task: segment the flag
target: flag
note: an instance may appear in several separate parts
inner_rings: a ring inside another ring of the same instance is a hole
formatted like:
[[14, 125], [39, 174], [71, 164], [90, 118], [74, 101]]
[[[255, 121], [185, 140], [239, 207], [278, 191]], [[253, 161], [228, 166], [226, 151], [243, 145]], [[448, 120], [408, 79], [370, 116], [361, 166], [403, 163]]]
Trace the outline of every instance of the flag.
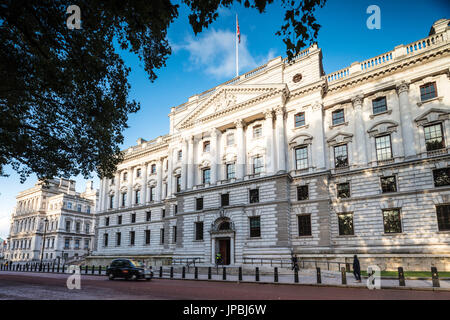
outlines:
[[236, 34], [239, 42], [240, 44], [240, 32], [239, 28], [238, 19], [236, 15]]

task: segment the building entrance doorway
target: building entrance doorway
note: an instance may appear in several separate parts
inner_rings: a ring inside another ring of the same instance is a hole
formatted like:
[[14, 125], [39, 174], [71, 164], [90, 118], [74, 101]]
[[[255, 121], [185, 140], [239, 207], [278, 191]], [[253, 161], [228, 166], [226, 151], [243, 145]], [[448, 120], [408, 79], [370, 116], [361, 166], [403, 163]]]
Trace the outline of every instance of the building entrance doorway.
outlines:
[[230, 238], [225, 238], [221, 239], [217, 239], [218, 243], [218, 250], [217, 252], [221, 254], [222, 260], [223, 265], [229, 265], [230, 263], [230, 247], [231, 249], [230, 242]]

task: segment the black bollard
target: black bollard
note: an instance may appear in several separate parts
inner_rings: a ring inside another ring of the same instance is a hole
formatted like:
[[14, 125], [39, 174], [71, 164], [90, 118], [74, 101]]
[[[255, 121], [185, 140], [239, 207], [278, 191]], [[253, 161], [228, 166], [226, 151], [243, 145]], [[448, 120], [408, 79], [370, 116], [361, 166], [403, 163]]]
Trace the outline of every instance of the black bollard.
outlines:
[[92, 265], [91, 270], [91, 274], [94, 275], [95, 269], [94, 265]]
[[345, 285], [347, 284], [346, 274], [346, 270], [344, 266], [343, 268], [342, 266], [341, 271], [342, 284]]
[[278, 276], [278, 269], [276, 266], [274, 269], [274, 282], [278, 282], [279, 281]]
[[221, 279], [226, 280], [226, 267], [223, 267], [223, 278]]
[[432, 277], [432, 283], [433, 287], [440, 287], [439, 276], [438, 277], [438, 272], [436, 267], [431, 267]]
[[185, 268], [183, 265], [182, 270], [182, 279], [185, 279]]
[[88, 274], [88, 265], [86, 265], [85, 268], [85, 274]]
[[171, 266], [170, 269], [170, 277], [172, 280], [173, 276], [173, 266]]
[[321, 271], [319, 267], [316, 268], [317, 276], [317, 283], [320, 284], [321, 284]]
[[298, 268], [294, 268], [294, 282], [297, 283], [299, 282]]
[[208, 266], [208, 280], [211, 280], [212, 276], [211, 271], [212, 271], [210, 266], [209, 268]]
[[163, 276], [163, 268], [164, 267], [160, 266], [159, 275], [160, 278], [164, 277]]
[[55, 265], [53, 262], [52, 269], [52, 273], [56, 272], [55, 271]]
[[102, 267], [103, 266], [99, 265], [99, 270], [98, 274], [101, 275]]
[[242, 267], [239, 267], [238, 273], [238, 277], [239, 281], [242, 281]]
[[259, 267], [256, 267], [255, 270], [255, 281], [259, 281], [260, 280], [259, 277]]
[[399, 286], [405, 286], [405, 280], [403, 267], [398, 267], [398, 274], [399, 282]]
[[194, 276], [195, 279], [198, 279], [198, 267], [195, 267]]
[[63, 263], [62, 269], [62, 273], [65, 273], [65, 266]]

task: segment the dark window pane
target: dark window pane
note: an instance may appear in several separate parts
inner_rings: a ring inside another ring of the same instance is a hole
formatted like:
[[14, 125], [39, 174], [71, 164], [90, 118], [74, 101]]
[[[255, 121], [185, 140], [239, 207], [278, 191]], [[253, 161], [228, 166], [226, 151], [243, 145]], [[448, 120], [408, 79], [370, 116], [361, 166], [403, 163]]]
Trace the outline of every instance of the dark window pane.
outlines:
[[164, 229], [160, 229], [160, 244], [164, 244], [164, 239], [165, 241], [164, 236]]
[[381, 177], [381, 182], [382, 192], [384, 193], [393, 192], [397, 192], [396, 180], [395, 176], [390, 176], [388, 177]]
[[332, 112], [332, 124], [335, 125], [341, 124], [345, 122], [344, 114], [344, 110], [342, 109]]
[[433, 175], [435, 186], [436, 187], [446, 186], [450, 185], [450, 166], [449, 168], [445, 168], [433, 170]]
[[437, 97], [436, 83], [434, 82], [432, 83], [430, 83], [423, 85], [420, 87], [421, 99], [423, 101], [431, 99]]
[[235, 178], [235, 164], [233, 163], [231, 164], [227, 164], [226, 169], [227, 167], [227, 179], [230, 179]]
[[400, 210], [398, 209], [391, 209], [389, 210], [383, 210], [384, 230], [385, 233], [401, 233], [402, 231], [401, 225]]
[[426, 146], [427, 151], [439, 150], [445, 148], [444, 138], [443, 137], [442, 125], [441, 123], [433, 125], [424, 127], [425, 140]]
[[227, 193], [225, 194], [221, 194], [221, 204], [222, 208], [224, 206], [228, 206], [229, 204], [229, 194]]
[[311, 216], [309, 215], [300, 215], [302, 216], [298, 216], [298, 230], [299, 236], [311, 236]]
[[116, 233], [116, 245], [119, 246], [121, 245], [121, 233], [119, 232], [120, 233]]
[[151, 221], [151, 211], [147, 211], [149, 212], [146, 212], [146, 221]]
[[308, 148], [306, 147], [295, 148], [296, 167], [297, 170], [306, 169], [308, 168]]
[[381, 97], [372, 101], [373, 109], [373, 114], [376, 114], [387, 111], [386, 97]]
[[307, 200], [309, 199], [309, 190], [308, 185], [303, 185], [305, 186], [298, 186], [297, 189], [297, 199], [298, 201]]
[[377, 160], [380, 161], [391, 159], [392, 159], [391, 139], [390, 135], [386, 135], [384, 136], [376, 137], [375, 142], [376, 142], [376, 146]]
[[146, 245], [150, 244], [150, 230], [145, 230], [145, 244], [148, 244]]
[[257, 157], [253, 158], [253, 173], [256, 174], [261, 173], [263, 170], [264, 166], [263, 162], [263, 158], [261, 157]]
[[133, 213], [131, 216], [131, 223], [135, 223], [136, 221], [136, 214]]
[[251, 189], [249, 193], [250, 197], [250, 203], [258, 203], [259, 201], [259, 189]]
[[346, 144], [344, 145], [336, 146], [334, 147], [335, 161], [335, 167], [338, 168], [343, 167], [347, 167], [348, 165], [348, 157], [347, 146]]
[[340, 183], [342, 184], [337, 184], [337, 197], [340, 198], [349, 198], [350, 196], [350, 183]]
[[209, 183], [210, 183], [210, 170], [209, 168], [207, 169], [202, 170], [202, 176], [203, 182], [204, 184]]
[[196, 201], [196, 210], [202, 210], [203, 208], [203, 198], [197, 198]]
[[135, 231], [130, 231], [130, 245], [134, 245], [135, 243]]
[[338, 214], [339, 230], [339, 235], [352, 235], [354, 234], [353, 223], [353, 213], [340, 213], [342, 214]]
[[306, 113], [302, 112], [295, 115], [295, 127], [297, 127], [304, 126], [305, 124], [305, 114]]
[[261, 236], [260, 229], [260, 217], [251, 217], [249, 218], [250, 226], [250, 237], [259, 237]]
[[436, 207], [437, 215], [438, 227], [439, 231], [449, 231], [450, 229], [450, 205], [441, 205]]
[[195, 239], [198, 240], [203, 240], [203, 222], [196, 222], [195, 225], [195, 235], [196, 235]]

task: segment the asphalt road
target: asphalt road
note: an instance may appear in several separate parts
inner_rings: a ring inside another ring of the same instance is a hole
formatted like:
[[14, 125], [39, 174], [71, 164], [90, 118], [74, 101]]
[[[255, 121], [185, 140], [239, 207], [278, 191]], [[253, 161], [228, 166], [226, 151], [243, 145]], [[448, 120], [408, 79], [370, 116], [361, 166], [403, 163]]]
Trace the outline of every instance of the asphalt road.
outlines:
[[333, 299], [344, 299], [359, 300], [372, 299], [376, 300], [385, 299], [409, 299], [450, 300], [450, 292], [407, 290], [393, 290], [389, 289], [373, 290], [354, 288], [323, 287], [280, 284], [265, 284], [184, 280], [154, 279], [150, 281], [133, 281], [119, 280], [110, 281], [104, 276], [81, 276], [81, 289], [69, 290], [65, 284], [69, 275], [62, 274], [26, 273], [14, 272], [0, 272], [0, 300], [54, 300], [91, 300], [104, 299], [163, 300], [289, 300], [318, 299], [322, 300]]

